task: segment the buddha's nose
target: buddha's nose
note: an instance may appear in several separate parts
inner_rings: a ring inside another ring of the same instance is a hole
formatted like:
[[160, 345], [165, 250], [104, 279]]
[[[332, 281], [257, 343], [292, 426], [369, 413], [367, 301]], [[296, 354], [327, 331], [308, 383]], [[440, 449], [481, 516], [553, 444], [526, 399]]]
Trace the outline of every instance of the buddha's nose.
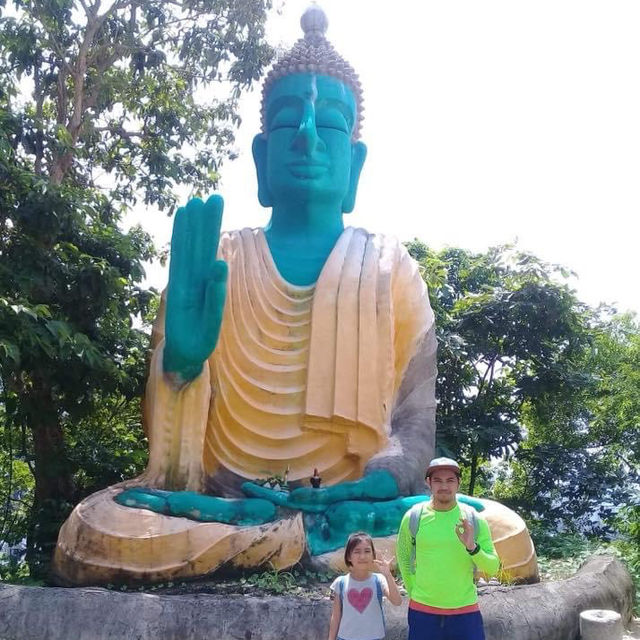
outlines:
[[312, 155], [322, 144], [322, 142], [318, 135], [315, 119], [315, 111], [313, 103], [309, 102], [304, 106], [302, 117], [297, 131], [292, 144], [293, 148], [303, 153], [308, 156]]

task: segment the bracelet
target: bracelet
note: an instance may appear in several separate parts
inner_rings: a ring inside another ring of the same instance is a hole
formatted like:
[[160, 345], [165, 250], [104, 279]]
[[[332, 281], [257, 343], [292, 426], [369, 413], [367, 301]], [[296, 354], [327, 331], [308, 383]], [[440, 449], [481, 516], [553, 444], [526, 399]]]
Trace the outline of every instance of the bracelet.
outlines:
[[467, 552], [472, 556], [477, 554], [481, 549], [480, 545], [476, 543], [476, 545], [473, 550], [469, 551], [467, 548]]

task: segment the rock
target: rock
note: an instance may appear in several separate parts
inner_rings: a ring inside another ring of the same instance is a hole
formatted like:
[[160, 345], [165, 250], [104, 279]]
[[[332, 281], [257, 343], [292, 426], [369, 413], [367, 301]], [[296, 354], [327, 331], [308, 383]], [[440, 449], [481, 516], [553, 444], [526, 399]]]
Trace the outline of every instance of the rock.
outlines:
[[620, 613], [624, 622], [631, 618], [633, 597], [633, 585], [630, 575], [622, 563], [615, 557], [602, 555], [592, 557], [584, 563], [575, 575], [566, 580], [529, 585], [507, 589], [497, 588], [481, 597], [480, 602], [484, 618], [487, 640], [509, 639], [514, 640], [565, 640], [577, 638], [579, 633], [579, 613], [587, 609], [601, 608], [614, 610]]
[[599, 609], [594, 609], [581, 612], [579, 625], [581, 640], [622, 640], [624, 630], [621, 615], [615, 611]]
[[[270, 597], [198, 595], [155, 595], [143, 593], [122, 593], [99, 588], [62, 588], [28, 587], [0, 584], [0, 640], [211, 640], [326, 640], [330, 613], [329, 599], [311, 600], [298, 597]], [[575, 576], [563, 581], [516, 587], [492, 587], [490, 592], [480, 596], [480, 604], [484, 617], [487, 640], [566, 640], [578, 636], [580, 611], [591, 608], [604, 608], [618, 611], [625, 622], [630, 618], [633, 589], [630, 575], [618, 560], [609, 556], [596, 556], [585, 563]], [[406, 640], [406, 598], [403, 607], [392, 607], [386, 602], [387, 640]]]

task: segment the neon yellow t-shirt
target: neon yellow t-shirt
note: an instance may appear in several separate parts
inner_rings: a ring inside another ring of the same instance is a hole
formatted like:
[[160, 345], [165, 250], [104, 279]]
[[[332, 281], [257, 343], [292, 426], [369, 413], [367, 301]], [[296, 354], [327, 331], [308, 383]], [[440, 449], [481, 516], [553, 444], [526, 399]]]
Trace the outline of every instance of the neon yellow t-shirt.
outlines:
[[401, 522], [397, 542], [397, 560], [406, 589], [410, 598], [416, 602], [430, 606], [446, 609], [454, 609], [475, 604], [478, 600], [473, 574], [474, 566], [489, 575], [495, 574], [499, 566], [499, 560], [494, 548], [486, 520], [478, 516], [478, 529], [477, 542], [480, 546], [480, 551], [472, 556], [468, 552], [457, 536], [455, 528], [463, 516], [458, 503], [450, 511], [435, 511], [429, 502], [424, 504], [416, 539], [416, 574], [411, 573], [410, 563], [412, 542], [409, 526], [410, 512], [406, 513]]

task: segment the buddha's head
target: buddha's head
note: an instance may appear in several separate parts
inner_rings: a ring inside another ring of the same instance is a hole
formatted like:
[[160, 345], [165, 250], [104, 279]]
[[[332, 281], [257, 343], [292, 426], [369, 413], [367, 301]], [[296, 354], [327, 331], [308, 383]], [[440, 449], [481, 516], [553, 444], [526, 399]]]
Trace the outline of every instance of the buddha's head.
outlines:
[[337, 54], [324, 35], [327, 25], [326, 16], [318, 6], [312, 6], [303, 15], [301, 22], [305, 35], [270, 71], [264, 84], [262, 102], [262, 132], [254, 138], [253, 153], [257, 171], [260, 203], [266, 207], [276, 207], [283, 202], [323, 204], [346, 213], [353, 211], [359, 177], [366, 155], [366, 146], [358, 140], [362, 118], [362, 92], [358, 78], [350, 65]]

